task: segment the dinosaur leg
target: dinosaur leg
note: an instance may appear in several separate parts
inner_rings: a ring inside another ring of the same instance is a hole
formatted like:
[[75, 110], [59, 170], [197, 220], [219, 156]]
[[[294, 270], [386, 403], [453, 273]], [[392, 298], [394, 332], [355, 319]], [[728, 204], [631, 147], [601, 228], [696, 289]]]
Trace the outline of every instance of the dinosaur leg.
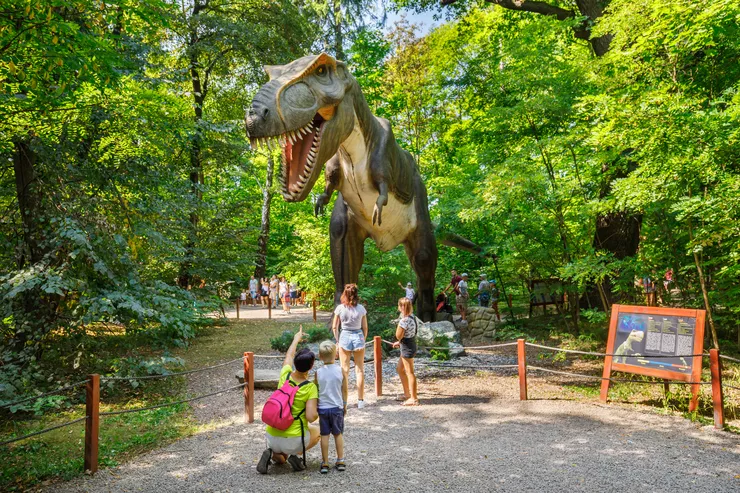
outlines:
[[346, 284], [358, 282], [359, 273], [364, 259], [364, 242], [367, 237], [367, 232], [352, 219], [352, 213], [344, 201], [341, 193], [339, 193], [333, 209], [330, 224], [330, 242], [331, 260], [335, 283], [335, 305], [339, 304], [341, 295]]
[[405, 244], [406, 253], [417, 276], [418, 282], [417, 289], [418, 293], [416, 310], [419, 318], [426, 322], [435, 321], [436, 311], [434, 291], [435, 285], [435, 277], [438, 255], [435, 238], [430, 225], [421, 224]]

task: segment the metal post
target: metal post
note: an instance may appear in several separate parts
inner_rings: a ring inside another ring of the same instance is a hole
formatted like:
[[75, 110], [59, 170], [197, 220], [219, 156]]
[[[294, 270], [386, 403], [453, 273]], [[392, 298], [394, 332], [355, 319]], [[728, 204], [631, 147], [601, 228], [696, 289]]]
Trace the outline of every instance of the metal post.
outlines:
[[382, 355], [381, 340], [380, 336], [374, 336], [373, 342], [374, 354], [374, 361], [375, 383], [375, 392], [378, 397], [382, 396]]
[[244, 380], [245, 384], [244, 388], [245, 410], [245, 423], [254, 423], [254, 352], [244, 352]]
[[721, 362], [719, 356], [719, 351], [716, 349], [710, 349], [710, 364], [712, 388], [712, 396], [714, 411], [714, 420], [715, 428], [719, 429], [723, 429], [724, 424], [723, 405], [722, 372]]
[[100, 377], [99, 374], [93, 374], [88, 376], [88, 380], [86, 386], [86, 411], [85, 432], [84, 469], [86, 473], [94, 474], [98, 470], [99, 420]]
[[315, 298], [314, 298], [312, 303], [313, 307], [313, 321], [316, 322], [317, 320], [317, 303]]
[[519, 376], [520, 396], [520, 400], [527, 400], [527, 387], [526, 364], [526, 352], [525, 339], [521, 338], [517, 340], [518, 371]]

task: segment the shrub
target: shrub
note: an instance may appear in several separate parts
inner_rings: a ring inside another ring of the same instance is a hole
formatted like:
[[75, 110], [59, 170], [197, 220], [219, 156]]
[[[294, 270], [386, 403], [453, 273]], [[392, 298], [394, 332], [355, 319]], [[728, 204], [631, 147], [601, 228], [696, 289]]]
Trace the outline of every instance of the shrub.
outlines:
[[[431, 359], [438, 361], [446, 361], [450, 359], [449, 349], [430, 349]], [[437, 335], [433, 341], [432, 346], [437, 347], [443, 347], [448, 348], [448, 344], [450, 340], [447, 336], [443, 335]]]
[[306, 332], [306, 336], [309, 342], [314, 343], [321, 342], [325, 340], [330, 340], [333, 336], [331, 330], [323, 326], [314, 326], [316, 327], [309, 328]]
[[270, 338], [270, 344], [272, 349], [279, 351], [283, 353], [287, 352], [293, 340], [296, 331], [286, 330], [280, 335], [274, 338]]

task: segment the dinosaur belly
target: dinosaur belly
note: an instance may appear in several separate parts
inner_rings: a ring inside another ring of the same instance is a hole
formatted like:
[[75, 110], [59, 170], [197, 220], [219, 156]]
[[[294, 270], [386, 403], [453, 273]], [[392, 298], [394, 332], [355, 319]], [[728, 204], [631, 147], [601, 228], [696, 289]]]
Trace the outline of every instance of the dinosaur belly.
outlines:
[[406, 240], [410, 233], [416, 229], [417, 224], [416, 215], [414, 210], [415, 202], [404, 204], [397, 200], [393, 194], [389, 193], [388, 204], [383, 207], [381, 225], [372, 224], [373, 209], [378, 195], [377, 191], [362, 197], [351, 191], [347, 194], [342, 190], [343, 196], [351, 211], [351, 218], [369, 233], [370, 237], [375, 241], [379, 249], [384, 252], [390, 251]]

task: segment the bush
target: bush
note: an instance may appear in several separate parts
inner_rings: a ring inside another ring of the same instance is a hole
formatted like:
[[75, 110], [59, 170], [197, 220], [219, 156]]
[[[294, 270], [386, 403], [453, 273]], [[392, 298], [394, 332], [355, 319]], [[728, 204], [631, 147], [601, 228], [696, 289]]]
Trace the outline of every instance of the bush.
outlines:
[[[449, 349], [430, 349], [431, 359], [438, 361], [446, 361], [450, 359]], [[447, 336], [443, 335], [437, 335], [433, 341], [432, 346], [437, 347], [443, 347], [447, 348], [450, 340]]]
[[292, 342], [295, 335], [296, 331], [286, 330], [279, 336], [270, 339], [271, 348], [275, 350], [283, 353], [287, 352]]
[[324, 326], [314, 326], [316, 327], [309, 328], [306, 332], [306, 336], [309, 342], [313, 343], [317, 343], [326, 340], [331, 340], [333, 336], [332, 331]]

